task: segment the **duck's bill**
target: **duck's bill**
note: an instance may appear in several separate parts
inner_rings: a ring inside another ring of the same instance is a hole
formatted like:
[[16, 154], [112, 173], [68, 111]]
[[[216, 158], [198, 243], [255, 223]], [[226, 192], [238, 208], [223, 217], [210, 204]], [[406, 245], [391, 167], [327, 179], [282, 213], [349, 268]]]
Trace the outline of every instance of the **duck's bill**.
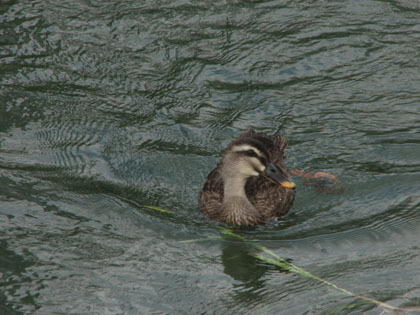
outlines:
[[264, 177], [273, 182], [285, 188], [292, 189], [294, 189], [296, 185], [291, 181], [290, 181], [280, 168], [279, 166], [273, 163], [267, 163], [266, 168], [264, 172]]

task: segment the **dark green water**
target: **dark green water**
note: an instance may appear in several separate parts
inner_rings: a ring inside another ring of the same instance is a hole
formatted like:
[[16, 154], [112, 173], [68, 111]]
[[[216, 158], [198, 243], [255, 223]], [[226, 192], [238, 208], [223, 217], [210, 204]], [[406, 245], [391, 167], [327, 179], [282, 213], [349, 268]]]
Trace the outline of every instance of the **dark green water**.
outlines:
[[[326, 171], [339, 176], [345, 191], [334, 194], [321, 193], [297, 180], [297, 198], [291, 213], [277, 225], [242, 232], [245, 237], [261, 243], [297, 265], [344, 288], [398, 306], [419, 306], [420, 300], [420, 6], [418, 0], [382, 1], [365, 0], [337, 1], [31, 1], [1, 1], [0, 6], [0, 314], [380, 314], [384, 309], [341, 294], [312, 280], [278, 270], [253, 259], [241, 244], [225, 241], [183, 243], [179, 241], [220, 235], [218, 225], [198, 215], [196, 197], [208, 173], [216, 164], [224, 147], [239, 133], [250, 128], [289, 138], [287, 157], [288, 168]], [[176, 215], [159, 213], [143, 208], [145, 204], [171, 209]]]

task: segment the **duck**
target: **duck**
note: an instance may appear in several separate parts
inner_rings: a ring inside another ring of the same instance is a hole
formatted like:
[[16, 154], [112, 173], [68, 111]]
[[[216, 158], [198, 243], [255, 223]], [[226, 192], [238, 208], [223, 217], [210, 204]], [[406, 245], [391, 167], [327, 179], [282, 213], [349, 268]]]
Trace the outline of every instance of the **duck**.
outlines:
[[295, 197], [295, 185], [291, 180], [284, 162], [284, 153], [289, 142], [282, 136], [274, 136], [252, 130], [248, 130], [239, 135], [228, 145], [216, 167], [210, 172], [198, 196], [199, 209], [201, 213], [211, 219], [235, 226], [249, 226], [264, 225], [273, 219], [286, 215], [292, 207]]

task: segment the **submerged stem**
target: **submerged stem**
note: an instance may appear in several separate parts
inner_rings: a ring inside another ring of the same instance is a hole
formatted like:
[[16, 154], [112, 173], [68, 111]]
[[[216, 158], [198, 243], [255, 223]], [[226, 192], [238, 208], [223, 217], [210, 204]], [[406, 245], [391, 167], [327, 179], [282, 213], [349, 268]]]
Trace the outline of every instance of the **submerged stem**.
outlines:
[[[313, 279], [333, 288], [338, 291], [350, 296], [372, 303], [384, 308], [384, 311], [420, 311], [420, 307], [396, 307], [381, 301], [354, 293], [346, 289], [340, 287], [329, 281], [315, 275], [295, 265], [289, 261], [281, 257], [263, 245], [253, 242], [248, 242], [252, 245], [257, 249], [267, 254], [273, 258], [258, 254], [250, 254], [254, 257], [266, 263], [277, 266], [283, 269], [305, 277]], [[225, 235], [241, 241], [247, 242], [245, 238], [233, 232], [231, 229], [222, 227], [220, 232]], [[224, 239], [219, 237], [210, 237], [208, 238], [181, 241], [185, 243], [212, 240], [219, 240]], [[172, 211], [153, 206], [143, 206], [146, 208], [156, 211], [173, 214]]]
[[[263, 245], [250, 242], [254, 247], [260, 250], [273, 257], [275, 259], [258, 254], [252, 254], [252, 256], [262, 261], [279, 267], [286, 270], [297, 274], [306, 277], [310, 278], [323, 283], [349, 296], [355, 297], [371, 303], [375, 304], [388, 310], [397, 311], [419, 311], [420, 307], [396, 307], [386, 303], [364, 296], [354, 293], [346, 289], [340, 287], [329, 281], [315, 275], [297, 266], [285, 259], [279, 256], [275, 253]], [[237, 235], [233, 232], [227, 233], [227, 231], [223, 231], [223, 233], [238, 237], [239, 239], [243, 240], [245, 239]]]

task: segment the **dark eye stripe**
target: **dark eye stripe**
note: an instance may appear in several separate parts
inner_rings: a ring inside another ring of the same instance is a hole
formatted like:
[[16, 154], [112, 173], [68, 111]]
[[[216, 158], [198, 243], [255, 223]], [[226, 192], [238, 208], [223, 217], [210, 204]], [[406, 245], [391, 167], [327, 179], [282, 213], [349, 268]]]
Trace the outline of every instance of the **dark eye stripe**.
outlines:
[[267, 161], [265, 157], [260, 157], [254, 150], [250, 149], [249, 150], [236, 152], [242, 155], [248, 156], [250, 157], [254, 157], [258, 159], [263, 165], [266, 165]]
[[254, 150], [250, 149], [246, 151], [245, 150], [245, 154], [249, 156], [256, 157], [258, 158], [258, 155]]
[[242, 156], [255, 157], [259, 159], [259, 157], [256, 152], [250, 149], [250, 150], [243, 151], [239, 151], [235, 152], [237, 154]]

